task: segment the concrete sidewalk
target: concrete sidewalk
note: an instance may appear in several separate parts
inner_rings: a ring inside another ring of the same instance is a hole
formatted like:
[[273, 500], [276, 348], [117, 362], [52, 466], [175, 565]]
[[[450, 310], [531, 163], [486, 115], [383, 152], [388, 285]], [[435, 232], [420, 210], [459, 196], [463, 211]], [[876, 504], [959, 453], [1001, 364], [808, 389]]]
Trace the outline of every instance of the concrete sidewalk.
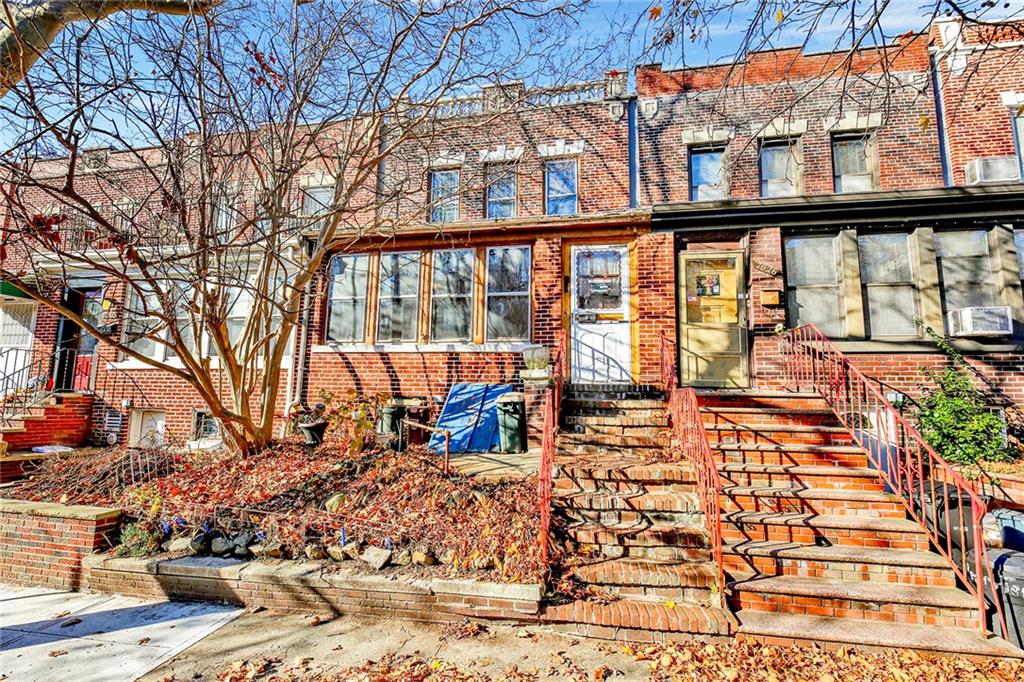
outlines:
[[134, 680], [164, 663], [238, 616], [243, 609], [210, 604], [144, 601], [117, 596], [0, 586], [0, 680], [31, 680], [37, 682], [105, 682]]

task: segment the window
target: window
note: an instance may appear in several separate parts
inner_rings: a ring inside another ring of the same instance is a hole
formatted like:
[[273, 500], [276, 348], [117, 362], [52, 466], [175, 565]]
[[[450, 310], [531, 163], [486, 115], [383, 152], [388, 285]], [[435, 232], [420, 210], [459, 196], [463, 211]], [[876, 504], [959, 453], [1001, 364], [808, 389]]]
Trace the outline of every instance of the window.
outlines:
[[[334, 186], [319, 186], [306, 188], [303, 192], [303, 201], [302, 212], [305, 217], [315, 217], [327, 214], [333, 204], [334, 196]], [[313, 226], [318, 228], [321, 226], [319, 221]]]
[[148, 448], [157, 447], [164, 444], [165, 424], [165, 412], [161, 410], [133, 410], [130, 417], [129, 436], [128, 447]]
[[1024, 281], [1024, 228], [1014, 230], [1014, 239], [1018, 266], [1020, 277]]
[[459, 204], [458, 191], [460, 176], [459, 170], [453, 168], [452, 170], [434, 171], [430, 173], [430, 221], [437, 223], [453, 222], [458, 220], [459, 214]]
[[530, 334], [530, 285], [531, 253], [529, 247], [496, 247], [487, 250], [486, 303], [486, 341], [527, 340]]
[[761, 197], [793, 196], [799, 193], [799, 171], [797, 155], [797, 144], [795, 140], [787, 139], [762, 142], [760, 155]]
[[124, 325], [124, 340], [127, 346], [142, 356], [162, 360], [162, 344], [158, 344], [154, 337], [156, 330], [161, 326], [157, 319], [148, 315], [149, 312], [156, 312], [160, 310], [159, 303], [155, 294], [145, 282], [138, 282], [138, 291], [133, 289], [128, 293]]
[[0, 304], [0, 348], [30, 348], [32, 344], [34, 319], [37, 306], [31, 302], [5, 302]]
[[221, 430], [219, 421], [209, 412], [204, 410], [195, 410], [193, 417], [192, 440], [199, 441], [219, 440], [221, 436]]
[[690, 178], [690, 201], [724, 199], [727, 195], [727, 186], [724, 171], [724, 148], [707, 148], [705, 149], [691, 149], [689, 156]]
[[462, 250], [435, 251], [433, 255], [431, 295], [430, 337], [432, 341], [468, 341], [471, 337], [473, 282], [475, 253], [471, 248]]
[[330, 265], [330, 279], [328, 292], [327, 333], [327, 340], [347, 342], [362, 342], [365, 337], [365, 323], [369, 257], [363, 253], [355, 255], [338, 255], [333, 258]]
[[1014, 131], [1018, 157], [1021, 167], [1019, 176], [1024, 182], [1024, 114], [1019, 114], [1014, 116]]
[[381, 256], [377, 330], [377, 341], [382, 342], [411, 342], [416, 341], [418, 326], [420, 269], [420, 253], [386, 253]]
[[548, 161], [545, 165], [545, 191], [546, 215], [574, 215], [578, 209], [577, 170], [577, 162], [571, 158], [562, 160]]
[[983, 229], [974, 230], [944, 231], [935, 233], [935, 249], [939, 273], [943, 312], [969, 307], [994, 305], [996, 300], [987, 231]]
[[873, 137], [869, 134], [841, 135], [833, 136], [832, 147], [834, 182], [834, 191], [838, 193], [876, 190], [874, 148]]
[[787, 292], [787, 313], [790, 327], [814, 322], [825, 335], [841, 338], [845, 333], [842, 302], [840, 296], [839, 270], [837, 266], [837, 238], [833, 235], [816, 236], [798, 236], [786, 238], [784, 243], [785, 269]]
[[858, 234], [857, 238], [860, 273], [866, 318], [866, 333], [873, 338], [918, 336], [917, 323], [917, 304], [909, 233], [878, 233], [874, 234]]
[[488, 166], [487, 171], [486, 202], [486, 217], [491, 219], [510, 218], [516, 216], [516, 172], [514, 166]]
[[215, 191], [213, 198], [213, 239], [220, 244], [225, 244], [232, 239], [237, 222], [237, 213], [234, 204], [234, 197], [225, 188]]

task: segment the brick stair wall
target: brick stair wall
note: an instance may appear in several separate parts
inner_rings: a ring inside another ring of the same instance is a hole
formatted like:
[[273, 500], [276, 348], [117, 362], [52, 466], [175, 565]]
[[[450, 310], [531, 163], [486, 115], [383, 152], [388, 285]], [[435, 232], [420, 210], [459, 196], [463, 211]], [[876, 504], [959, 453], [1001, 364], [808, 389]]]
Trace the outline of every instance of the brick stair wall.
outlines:
[[31, 408], [30, 412], [21, 418], [12, 420], [11, 426], [0, 428], [0, 440], [6, 443], [8, 452], [28, 450], [34, 447], [48, 445], [58, 445], [79, 446], [85, 443], [91, 431], [93, 395], [69, 393], [52, 395], [44, 404]]

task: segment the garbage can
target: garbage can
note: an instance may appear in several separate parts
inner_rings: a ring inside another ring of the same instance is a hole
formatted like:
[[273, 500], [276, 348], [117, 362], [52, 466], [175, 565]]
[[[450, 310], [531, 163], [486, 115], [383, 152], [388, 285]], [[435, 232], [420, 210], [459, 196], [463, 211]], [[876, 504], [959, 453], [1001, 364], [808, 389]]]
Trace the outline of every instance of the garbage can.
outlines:
[[1024, 551], [1024, 511], [1020, 511], [1008, 509], [996, 509], [989, 512], [1002, 528], [1001, 537], [1001, 546], [1005, 549]]
[[[948, 523], [949, 543], [953, 552], [953, 558], [959, 562], [965, 554], [974, 548], [974, 528], [975, 524], [974, 513], [968, 492], [959, 490], [955, 485], [949, 483], [924, 481], [919, 489], [921, 493], [914, 491], [911, 502], [918, 512], [923, 514], [929, 526], [935, 531], [945, 544]], [[992, 497], [984, 495], [978, 495], [987, 506]], [[920, 508], [923, 500], [924, 510]]]
[[523, 394], [511, 392], [504, 394], [497, 399], [497, 405], [499, 436], [499, 448], [502, 453], [521, 453], [525, 451], [526, 433], [525, 403]]
[[[996, 634], [1003, 634], [1007, 640], [1019, 648], [1024, 648], [1024, 552], [1006, 549], [989, 548], [987, 554], [995, 584], [994, 590], [986, 574], [984, 578], [986, 596], [990, 604], [988, 611], [988, 629]], [[1000, 601], [1007, 628], [1007, 633], [1001, 633], [996, 616], [996, 610], [993, 605], [997, 597]], [[972, 549], [968, 556], [968, 572], [971, 579], [976, 581], [975, 568], [975, 553]]]

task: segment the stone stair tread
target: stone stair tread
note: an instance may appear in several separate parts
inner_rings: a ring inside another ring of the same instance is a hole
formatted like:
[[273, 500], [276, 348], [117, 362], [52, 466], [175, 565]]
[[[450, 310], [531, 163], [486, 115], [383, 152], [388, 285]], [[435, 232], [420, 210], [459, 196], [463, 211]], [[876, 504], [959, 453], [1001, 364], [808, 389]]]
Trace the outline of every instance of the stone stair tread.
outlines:
[[696, 587], [705, 588], [713, 586], [718, 576], [713, 562], [661, 562], [630, 558], [621, 558], [607, 560], [578, 566], [573, 573], [583, 581], [591, 584], [614, 585], [640, 585], [650, 587]]
[[811, 639], [842, 644], [892, 648], [896, 647], [929, 651], [1015, 658], [1024, 658], [1024, 652], [1002, 639], [994, 637], [982, 638], [976, 630], [896, 623], [887, 623], [881, 628], [877, 622], [850, 619], [769, 612], [743, 611], [737, 614], [739, 622], [739, 634], [790, 639]]
[[743, 542], [723, 545], [723, 553], [741, 556], [768, 557], [812, 561], [828, 561], [943, 569], [949, 567], [945, 559], [933, 552], [921, 551], [849, 546], [820, 546], [809, 544], [780, 541], [745, 541]]
[[812, 528], [816, 527], [855, 530], [871, 530], [889, 532], [901, 532], [913, 534], [921, 534], [925, 531], [914, 521], [896, 518], [858, 516], [854, 515], [775, 512], [747, 511], [724, 512], [722, 516], [723, 521], [756, 524], [804, 527]]
[[568, 404], [563, 406], [563, 410], [567, 408], [571, 410], [574, 407], [604, 409], [666, 409], [666, 403], [662, 400], [643, 398], [611, 399], [585, 398], [578, 398], [566, 396], [564, 402]]
[[669, 606], [665, 604], [638, 600], [621, 599], [607, 603], [600, 603], [593, 601], [578, 601], [547, 607], [541, 615], [541, 621], [552, 623], [579, 623], [606, 627], [700, 634], [728, 635], [735, 631], [736, 618], [725, 609], [684, 605]]
[[720, 423], [716, 424], [705, 424], [705, 430], [710, 431], [745, 432], [755, 433], [760, 432], [801, 433], [816, 433], [845, 434], [849, 433], [845, 427], [839, 426], [812, 425], [800, 424], [755, 424], [751, 425], [727, 423]]
[[710, 445], [712, 449], [723, 451], [773, 452], [813, 453], [858, 454], [866, 454], [865, 450], [859, 446], [794, 444], [751, 443], [717, 442]]
[[737, 485], [728, 485], [721, 488], [722, 494], [729, 496], [745, 496], [763, 498], [782, 498], [812, 500], [827, 500], [871, 502], [899, 502], [899, 496], [879, 491], [850, 490], [839, 488], [821, 488], [789, 486], [784, 487]]
[[796, 415], [834, 414], [831, 408], [793, 408], [750, 406], [724, 406], [704, 405], [699, 408], [701, 412], [708, 413], [720, 413], [724, 414], [747, 413], [755, 412], [763, 414]]
[[786, 575], [786, 576], [757, 577], [728, 583], [728, 589], [737, 591], [857, 601], [901, 604], [960, 609], [973, 609], [977, 607], [977, 600], [967, 592], [953, 587], [932, 587], [873, 581], [858, 581]]
[[719, 473], [754, 473], [767, 474], [817, 476], [845, 476], [853, 478], [877, 478], [879, 475], [877, 470], [866, 467], [854, 467], [817, 465], [742, 463], [727, 462], [718, 464]]
[[590, 462], [582, 461], [571, 455], [556, 458], [556, 464], [562, 473], [575, 478], [588, 478], [604, 480], [669, 483], [676, 482], [690, 482], [695, 480], [693, 469], [689, 464], [675, 463], [646, 463], [639, 459], [632, 463], [614, 464], [610, 461], [606, 462]]
[[765, 389], [744, 388], [736, 390], [720, 389], [697, 390], [698, 398], [716, 398], [721, 399], [734, 397], [743, 399], [768, 397], [772, 398], [783, 397], [798, 399], [807, 399], [824, 400], [819, 393], [812, 391], [792, 391]]

